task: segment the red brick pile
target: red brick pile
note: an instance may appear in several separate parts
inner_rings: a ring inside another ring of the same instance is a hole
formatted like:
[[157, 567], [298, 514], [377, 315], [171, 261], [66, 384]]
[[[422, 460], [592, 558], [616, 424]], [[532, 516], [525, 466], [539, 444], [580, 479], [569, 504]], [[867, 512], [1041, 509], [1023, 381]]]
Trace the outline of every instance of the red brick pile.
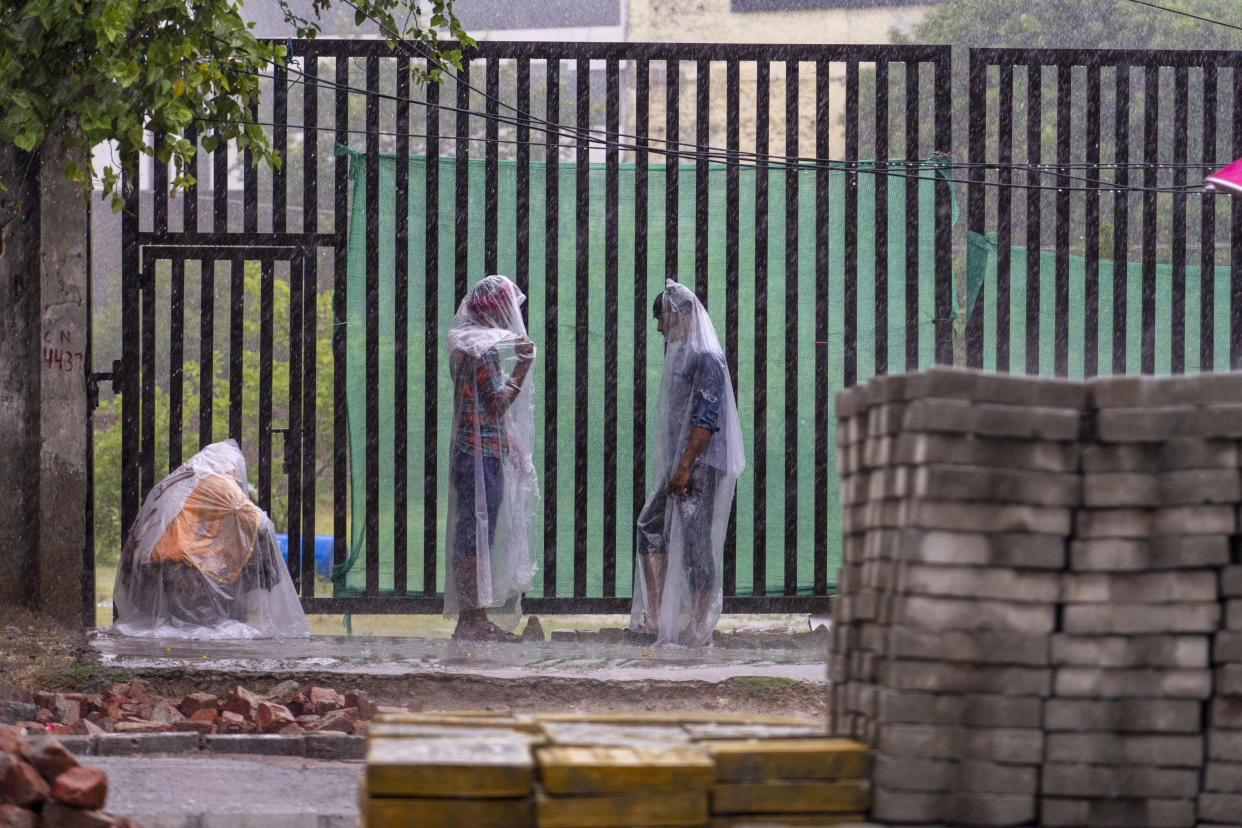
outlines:
[[115, 683], [103, 694], [34, 692], [24, 694], [30, 698], [0, 700], [0, 716], [6, 707], [35, 712], [33, 721], [16, 720], [16, 728], [24, 733], [45, 732], [55, 735], [97, 735], [103, 733], [197, 732], [201, 734], [246, 734], [257, 733], [296, 735], [310, 732], [329, 731], [365, 735], [368, 721], [378, 712], [405, 712], [405, 708], [386, 708], [372, 703], [364, 690], [348, 690], [342, 693], [327, 687], [302, 688], [294, 681], [282, 682], [263, 695], [238, 684], [226, 697], [204, 692], [189, 693], [178, 701], [152, 696], [137, 680], [129, 684]]
[[80, 765], [56, 738], [48, 734], [39, 734], [28, 740], [14, 727], [0, 724], [0, 826], [18, 828], [140, 828], [134, 821], [102, 812], [107, 796], [108, 782], [106, 774], [97, 767]]

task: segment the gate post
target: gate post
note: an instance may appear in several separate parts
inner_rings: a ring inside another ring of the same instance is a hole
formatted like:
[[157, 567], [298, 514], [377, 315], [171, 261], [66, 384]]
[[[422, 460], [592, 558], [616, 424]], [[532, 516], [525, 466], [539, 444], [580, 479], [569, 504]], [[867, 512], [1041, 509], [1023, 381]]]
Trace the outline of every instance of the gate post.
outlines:
[[9, 189], [3, 205], [4, 255], [0, 255], [0, 419], [0, 541], [18, 577], [0, 579], [0, 605], [24, 606], [68, 626], [79, 626], [83, 620], [82, 597], [87, 500], [87, 402], [86, 383], [88, 346], [87, 206], [78, 185], [63, 178], [63, 151], [56, 140], [49, 140], [38, 154], [24, 154], [9, 147], [0, 147], [0, 177]]
[[[39, 572], [38, 591], [40, 612], [74, 628], [83, 622], [83, 578], [88, 576], [83, 547], [89, 537], [86, 524], [88, 485], [87, 439], [89, 419], [86, 377], [90, 371], [89, 316], [88, 204], [79, 185], [66, 179], [62, 171], [67, 157], [56, 139], [45, 143], [44, 153], [49, 162], [41, 170], [40, 275], [40, 353]], [[90, 163], [89, 159], [78, 159], [80, 167]]]

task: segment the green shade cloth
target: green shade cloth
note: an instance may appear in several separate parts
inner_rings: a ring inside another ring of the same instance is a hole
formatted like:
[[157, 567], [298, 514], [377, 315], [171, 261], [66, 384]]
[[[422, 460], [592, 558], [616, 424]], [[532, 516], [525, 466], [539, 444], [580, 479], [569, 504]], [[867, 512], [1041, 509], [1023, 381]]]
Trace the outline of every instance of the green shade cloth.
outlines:
[[[498, 272], [514, 277], [517, 221], [527, 220], [531, 229], [527, 327], [539, 350], [535, 371], [536, 462], [543, 482], [543, 497], [556, 503], [557, 529], [548, 535], [541, 520], [535, 536], [555, 546], [557, 595], [573, 595], [574, 429], [587, 429], [587, 597], [603, 596], [603, 548], [616, 547], [617, 596], [631, 595], [634, 520], [643, 500], [633, 501], [635, 389], [645, 389], [648, 416], [656, 401], [664, 346], [650, 315], [650, 302], [663, 287], [665, 270], [665, 168], [648, 168], [648, 270], [642, 274], [647, 301], [635, 317], [634, 224], [635, 167], [620, 165], [618, 247], [617, 440], [608, 446], [604, 432], [605, 318], [604, 247], [605, 165], [589, 166], [588, 372], [575, 373], [576, 164], [560, 163], [556, 354], [548, 347], [545, 272], [545, 165], [530, 163], [529, 215], [516, 216], [516, 163], [499, 162]], [[841, 544], [834, 419], [827, 411], [828, 486], [819, 504], [814, 499], [814, 373], [816, 352], [826, 355], [829, 395], [843, 387], [845, 172], [829, 173], [828, 330], [815, 331], [816, 259], [815, 170], [797, 173], [797, 273], [786, 273], [786, 172], [769, 171], [767, 287], [762, 289], [755, 272], [755, 172], [740, 170], [737, 395], [748, 464], [737, 489], [736, 595], [784, 593], [786, 520], [796, 525], [797, 590], [808, 595], [813, 589], [813, 524], [816, 513], [828, 515], [827, 582], [835, 583]], [[382, 154], [379, 161], [379, 413], [379, 503], [366, 502], [365, 463], [365, 155], [339, 146], [349, 159], [353, 191], [349, 233], [347, 302], [335, 314], [346, 325], [350, 459], [351, 555], [334, 576], [334, 595], [360, 595], [365, 585], [363, 518], [370, 508], [378, 514], [380, 592], [393, 591], [395, 393], [394, 342], [402, 334], [408, 345], [408, 449], [407, 570], [409, 592], [422, 594], [424, 532], [434, 532], [439, 558], [434, 592], [442, 593], [448, 435], [453, 397], [443, 338], [455, 308], [453, 291], [456, 160], [439, 158], [439, 272], [426, 274], [427, 219], [424, 202], [426, 158], [409, 158], [408, 331], [395, 331], [395, 156]], [[917, 366], [906, 366], [906, 179], [888, 178], [887, 358], [890, 372], [929, 366], [933, 361], [934, 189], [932, 180], [918, 181]], [[873, 375], [876, 314], [874, 176], [862, 173], [858, 180], [857, 376], [860, 382]], [[712, 165], [708, 177], [708, 310], [723, 342], [726, 338], [725, 265], [726, 169]], [[755, 343], [766, 342], [766, 530], [758, 540], [766, 559], [765, 580], [755, 590], [752, 563], [755, 552]], [[694, 286], [695, 166], [683, 164], [679, 173], [677, 267], [681, 282]], [[472, 158], [461, 167], [469, 175], [468, 283], [484, 276], [484, 160]], [[437, 395], [436, 526], [424, 526], [425, 475], [425, 392], [429, 383]], [[796, 365], [795, 443], [789, 455], [795, 474], [797, 514], [786, 516], [786, 369]], [[616, 537], [604, 539], [604, 465], [616, 450]], [[543, 460], [546, 421], [556, 415], [556, 481], [552, 487]], [[586, 383], [586, 422], [575, 423], [574, 383]], [[646, 376], [635, 376], [636, 330], [648, 353]], [[554, 412], [544, 406], [550, 370], [559, 384]], [[786, 353], [787, 312], [797, 324], [796, 348]], [[426, 279], [436, 279], [437, 305], [426, 308]], [[756, 304], [766, 306], [766, 329], [755, 333]], [[437, 341], [427, 342], [428, 313], [437, 320]], [[429, 346], [434, 357], [433, 374], [425, 373]], [[786, 283], [797, 288], [787, 308]], [[536, 574], [536, 596], [544, 581]]]

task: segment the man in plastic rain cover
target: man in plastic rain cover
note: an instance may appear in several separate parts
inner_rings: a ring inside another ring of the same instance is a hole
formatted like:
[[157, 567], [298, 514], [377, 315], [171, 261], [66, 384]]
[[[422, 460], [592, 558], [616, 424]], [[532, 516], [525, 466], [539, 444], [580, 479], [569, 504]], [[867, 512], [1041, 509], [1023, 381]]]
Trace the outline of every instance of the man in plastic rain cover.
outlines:
[[653, 314], [667, 345], [653, 429], [650, 487], [637, 523], [640, 576], [636, 577], [630, 629], [655, 636], [656, 644], [709, 646], [722, 606], [722, 560], [724, 539], [736, 481], [745, 465], [740, 425], [726, 360], [708, 313], [692, 291], [671, 279], [654, 301]]

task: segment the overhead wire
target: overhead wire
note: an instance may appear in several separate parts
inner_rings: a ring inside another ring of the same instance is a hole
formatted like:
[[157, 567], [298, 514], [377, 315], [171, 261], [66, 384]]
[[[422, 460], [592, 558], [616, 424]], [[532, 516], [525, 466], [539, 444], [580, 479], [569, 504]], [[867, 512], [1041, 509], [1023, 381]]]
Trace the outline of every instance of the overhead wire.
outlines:
[[[858, 161], [758, 153], [737, 149], [725, 149], [653, 136], [642, 136], [616, 131], [586, 128], [553, 122], [521, 110], [469, 83], [424, 48], [424, 54], [411, 56], [454, 76], [455, 83], [462, 84], [488, 101], [515, 113], [517, 117], [425, 101], [342, 84], [317, 76], [313, 77], [287, 64], [275, 64], [300, 78], [291, 85], [310, 83], [351, 94], [416, 105], [552, 135], [549, 141], [490, 139], [498, 144], [574, 148], [584, 140], [589, 145], [691, 160], [702, 160], [749, 169], [785, 170], [795, 169], [839, 171], [925, 181], [982, 185], [994, 188], [1109, 194], [1122, 192], [1187, 193], [1203, 192], [1197, 184], [1174, 187], [1119, 186], [1114, 181], [1065, 173], [1070, 169], [1209, 169], [1218, 165], [1205, 163], [1152, 163], [1076, 165], [945, 161], [950, 155], [918, 160]], [[1037, 184], [954, 178], [944, 173], [920, 176], [889, 168], [1005, 170], [1054, 177], [1067, 182], [1081, 182], [1091, 186], [1074, 186], [1067, 184]], [[337, 128], [221, 119], [195, 119], [206, 122], [248, 124], [277, 128], [338, 132]], [[371, 16], [371, 19], [386, 35], [410, 52], [423, 44], [411, 43]], [[443, 141], [489, 142], [488, 138], [443, 135]], [[402, 133], [347, 129], [348, 134], [395, 136]], [[1193, 17], [1197, 16], [1138, 0], [1130, 0], [1140, 4]], [[636, 144], [615, 140], [624, 137], [648, 143]], [[252, 71], [258, 77], [277, 80], [273, 75]], [[350, 0], [341, 0], [359, 12], [366, 14]], [[429, 136], [406, 132], [407, 137], [424, 139]], [[1231, 25], [1200, 17], [1204, 21]], [[561, 143], [562, 133], [570, 142]]]
[[[1148, 187], [1136, 185], [1121, 187], [1108, 180], [1067, 174], [1064, 166], [1053, 164], [1000, 164], [989, 162], [958, 162], [942, 160], [948, 157], [915, 160], [897, 159], [884, 162], [853, 161], [773, 154], [760, 154], [707, 146], [705, 153], [697, 144], [695, 152], [672, 151], [614, 140], [586, 137], [587, 144], [632, 152], [641, 152], [691, 160], [703, 159], [712, 162], [749, 169], [761, 167], [770, 170], [804, 169], [809, 171], [826, 168], [830, 170], [917, 180], [964, 184], [981, 183], [986, 186], [1025, 190], [1100, 192], [1118, 192], [1123, 191], [1169, 193], [1193, 192], [1192, 185], [1184, 187]], [[495, 120], [506, 125], [548, 133], [575, 132], [581, 138], [583, 131], [563, 125], [542, 126], [496, 114], [444, 104], [438, 104], [338, 83], [329, 79], [308, 76], [300, 70], [285, 68], [308, 83], [315, 83], [336, 91], [432, 108], [456, 114]], [[918, 175], [888, 168], [912, 167], [931, 170], [979, 168], [1033, 173], [1094, 185], [1089, 187], [1050, 184], [1046, 185], [996, 182], [954, 178], [945, 174]], [[577, 146], [575, 142], [561, 143], [559, 133], [553, 142], [525, 141], [495, 139], [497, 143], [538, 147], [554, 146], [568, 148]], [[335, 127], [232, 121], [239, 124], [252, 123], [263, 126], [320, 131], [338, 132]], [[1193, 168], [1191, 164], [1180, 165], [1136, 163], [1125, 168], [1150, 169]], [[487, 142], [487, 138], [460, 138], [454, 135], [442, 135], [444, 141]], [[256, 76], [277, 81], [275, 76], [255, 71]], [[366, 130], [345, 130], [351, 134], [373, 134]], [[425, 138], [425, 135], [406, 133], [410, 137]], [[1078, 169], [1090, 169], [1094, 166], [1083, 164]], [[1202, 164], [1197, 167], [1203, 169], [1214, 165]], [[400, 133], [378, 133], [395, 136]]]

